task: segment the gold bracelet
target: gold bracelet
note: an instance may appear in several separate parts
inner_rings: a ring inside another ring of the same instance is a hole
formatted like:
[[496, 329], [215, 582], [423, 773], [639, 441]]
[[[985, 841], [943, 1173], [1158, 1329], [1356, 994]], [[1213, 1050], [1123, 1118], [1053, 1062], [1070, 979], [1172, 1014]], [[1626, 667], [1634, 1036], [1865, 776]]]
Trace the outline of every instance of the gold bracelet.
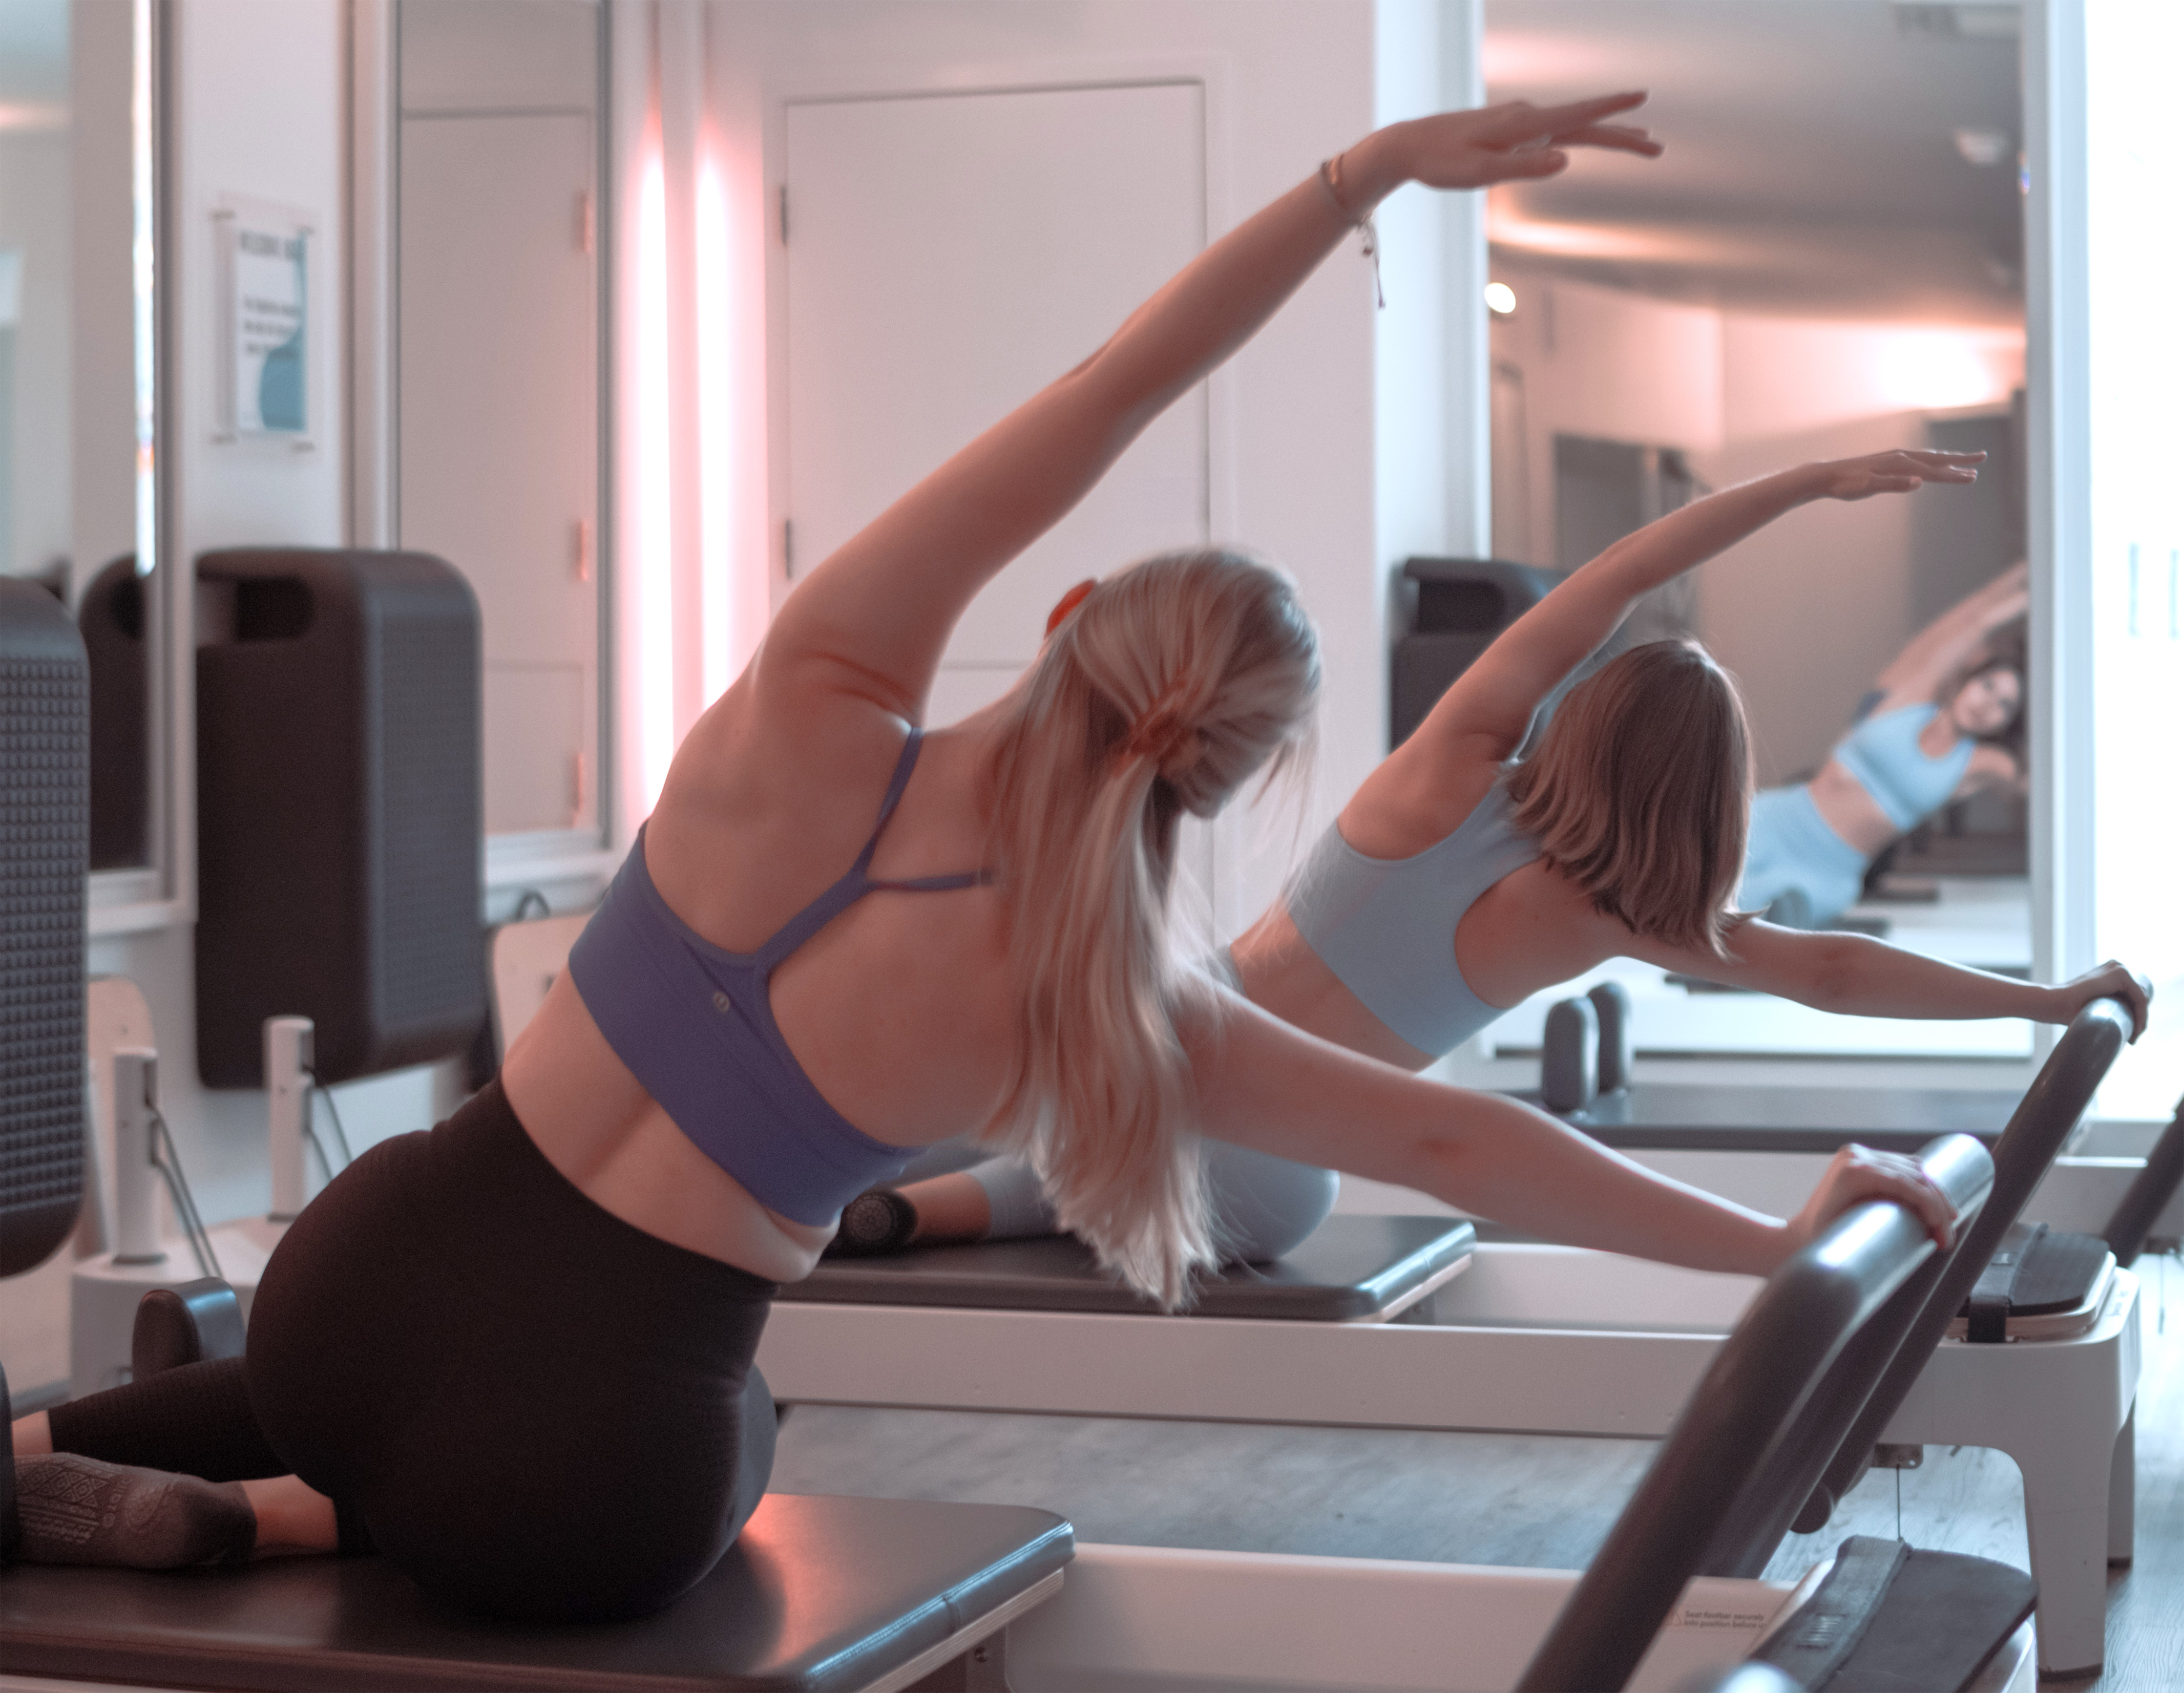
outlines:
[[1340, 186], [1340, 153], [1322, 161], [1318, 179], [1340, 216], [1361, 231], [1362, 254], [1373, 261], [1377, 309], [1384, 309], [1385, 300], [1380, 276], [1379, 250], [1376, 228], [1370, 211], [1360, 217], [1345, 202]]

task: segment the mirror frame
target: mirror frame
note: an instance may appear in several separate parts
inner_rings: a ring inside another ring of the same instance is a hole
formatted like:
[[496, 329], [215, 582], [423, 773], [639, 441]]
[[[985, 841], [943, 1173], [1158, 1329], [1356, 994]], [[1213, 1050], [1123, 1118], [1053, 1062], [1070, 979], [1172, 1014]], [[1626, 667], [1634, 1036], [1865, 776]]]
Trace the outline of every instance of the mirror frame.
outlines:
[[87, 881], [87, 928], [92, 938], [161, 928], [187, 919], [186, 811], [180, 774], [187, 766], [188, 628], [178, 615], [170, 547], [170, 409], [169, 294], [160, 275], [165, 255], [172, 253], [167, 122], [170, 109], [166, 15], [168, 0], [131, 0], [132, 320], [136, 451], [135, 469], [136, 557], [153, 561], [147, 582], [146, 628], [148, 861], [142, 866], [90, 872]]

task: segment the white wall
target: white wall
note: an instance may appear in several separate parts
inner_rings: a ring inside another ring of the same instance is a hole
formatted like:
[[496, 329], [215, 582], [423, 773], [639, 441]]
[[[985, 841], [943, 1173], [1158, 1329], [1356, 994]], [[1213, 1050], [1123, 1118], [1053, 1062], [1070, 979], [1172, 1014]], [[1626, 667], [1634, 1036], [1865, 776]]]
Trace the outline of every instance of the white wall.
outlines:
[[[1522, 375], [1524, 476], [1503, 480], [1529, 493], [1521, 526], [1498, 518], [1496, 535], [1522, 541], [1524, 563], [1556, 563], [1554, 436], [1567, 433], [1684, 449], [1707, 483], [1718, 488], [1797, 463], [1925, 444], [1929, 415], [1967, 407], [2005, 408], [2025, 375], [2022, 338], [1992, 329], [1771, 318], [1668, 302], [1557, 277], [1498, 255], [1495, 274], [1517, 292], [1518, 311], [1493, 324], [1494, 359]], [[1760, 780], [1771, 783], [1817, 766], [1877, 671], [1914, 632], [1914, 507], [1904, 499], [1806, 507], [1699, 570], [1699, 632], [1742, 683], [1754, 728]]]
[[[1513, 287], [1517, 309], [1492, 324], [1492, 356], [1496, 364], [1521, 371], [1529, 508], [1520, 532], [1529, 543], [1522, 562], [1552, 568], [1556, 561], [1554, 437], [1561, 432], [1708, 454], [1724, 443], [1725, 388], [1721, 314], [1711, 309], [1658, 301], [1630, 292], [1555, 278], [1496, 257], [1495, 276]], [[1496, 532], [1513, 532], [1504, 514]]]
[[[990, 0], [846, 0], [819, 8], [782, 0], [713, 0], [706, 13], [710, 116], [728, 170], [737, 316], [738, 440], [749, 445], [739, 467], [738, 577], [782, 593], [779, 465], [769, 462], [768, 369], [779, 370], [780, 348], [767, 346], [764, 312], [780, 101], [791, 94], [985, 86], [1167, 75], [1203, 79], [1208, 103], [1208, 235], [1217, 237], [1368, 131], [1376, 120], [1433, 103], [1443, 78], [1463, 81], [1477, 7], [1399, 0], [1107, 0], [1097, 6], [1027, 6]], [[1383, 214], [1390, 309], [1375, 315], [1370, 270], [1349, 242], [1212, 384], [1212, 534], [1269, 554], [1296, 574], [1323, 636], [1327, 678], [1318, 788], [1320, 816], [1346, 795], [1384, 751], [1387, 571], [1404, 553], [1446, 543], [1450, 524], [1476, 521], [1442, 471], [1451, 448], [1445, 390], [1415, 376], [1443, 367], [1433, 348], [1464, 332], [1458, 315], [1444, 312], [1443, 266], [1463, 259], [1468, 231], [1413, 191]], [[1229, 927], [1256, 916], [1288, 861], [1293, 836], [1241, 816], [1224, 827], [1217, 919]], [[1415, 448], [1399, 489], [1376, 482], [1375, 443], [1401, 437]], [[1410, 42], [1427, 70], [1379, 95], [1375, 66], [1408, 66]], [[1375, 370], [1412, 373], [1401, 397], [1383, 409]], [[767, 608], [741, 621], [748, 647]]]

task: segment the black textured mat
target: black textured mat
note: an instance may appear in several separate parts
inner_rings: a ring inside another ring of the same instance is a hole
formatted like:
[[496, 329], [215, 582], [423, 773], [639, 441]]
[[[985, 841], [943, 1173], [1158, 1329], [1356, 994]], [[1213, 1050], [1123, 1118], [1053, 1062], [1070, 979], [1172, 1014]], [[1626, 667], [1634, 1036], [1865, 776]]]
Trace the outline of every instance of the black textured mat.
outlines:
[[2037, 1589], [2031, 1576], [2008, 1565], [1967, 1555], [1911, 1551], [1854, 1649], [1829, 1679], [1818, 1684], [1812, 1693], [1962, 1693], [2033, 1612]]
[[900, 1667], [1028, 1590], [1071, 1558], [1073, 1531], [1062, 1518], [1024, 1507], [769, 1494], [726, 1559], [689, 1595], [660, 1615], [631, 1623], [549, 1625], [484, 1622], [432, 1600], [383, 1559], [290, 1558], [230, 1568], [166, 1573], [17, 1566], [0, 1572], [0, 1654], [8, 1674], [267, 1693], [377, 1693], [385, 1689], [429, 1689], [437, 1693], [538, 1689], [637, 1693], [845, 1693]]
[[[1472, 1253], [1476, 1238], [1472, 1224], [1443, 1217], [1334, 1215], [1287, 1257], [1271, 1264], [1234, 1267], [1200, 1284], [1189, 1317], [1354, 1322], [1376, 1316]], [[1152, 1314], [1153, 1308], [1100, 1268], [1082, 1241], [1066, 1236], [917, 1250], [886, 1258], [823, 1260], [811, 1277], [782, 1287], [781, 1300]]]
[[1841, 1544], [1834, 1563], [1808, 1601], [1752, 1655], [1755, 1660], [1778, 1667], [1805, 1689], [1823, 1687], [1853, 1652], [1881, 1607], [1909, 1551], [1902, 1541], [1855, 1534]]

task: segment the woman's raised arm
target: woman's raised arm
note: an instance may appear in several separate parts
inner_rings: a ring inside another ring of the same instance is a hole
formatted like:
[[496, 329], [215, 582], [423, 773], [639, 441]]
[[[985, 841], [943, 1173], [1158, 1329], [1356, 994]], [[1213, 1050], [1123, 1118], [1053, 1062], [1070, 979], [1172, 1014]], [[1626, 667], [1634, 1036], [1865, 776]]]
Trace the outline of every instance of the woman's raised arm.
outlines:
[[1997, 629], [2025, 613], [2029, 602], [2029, 567], [2020, 562], [1949, 609], [1919, 632], [1875, 680], [1881, 698], [1876, 710], [1930, 700], [1952, 675], [1966, 665]]
[[1206, 249], [1129, 318], [1104, 347], [962, 449], [823, 562], [787, 601], [769, 633], [758, 671], [762, 687], [829, 687], [916, 719], [954, 623], [981, 587], [1083, 498], [1155, 416], [1243, 345], [1378, 201], [1408, 180], [1449, 189], [1554, 174], [1565, 166], [1568, 145], [1658, 152], [1643, 131], [1602, 121], [1644, 98], [1627, 93], [1562, 107], [1505, 106], [1414, 120], [1379, 130], [1341, 156], [1333, 180], [1309, 178]]
[[1384, 764], [1391, 789], [1442, 793], [1455, 767], [1471, 761], [1500, 762], [1517, 749], [1540, 703], [1609, 637], [1641, 595], [1733, 546], [1799, 505], [1824, 498], [1849, 500], [1914, 489], [1927, 482], [1971, 482], [1983, 454], [1897, 451], [1853, 459], [1802, 465], [1755, 479], [1694, 502], [1622, 538], [1573, 573], [1501, 636], [1446, 692], [1416, 733]]

